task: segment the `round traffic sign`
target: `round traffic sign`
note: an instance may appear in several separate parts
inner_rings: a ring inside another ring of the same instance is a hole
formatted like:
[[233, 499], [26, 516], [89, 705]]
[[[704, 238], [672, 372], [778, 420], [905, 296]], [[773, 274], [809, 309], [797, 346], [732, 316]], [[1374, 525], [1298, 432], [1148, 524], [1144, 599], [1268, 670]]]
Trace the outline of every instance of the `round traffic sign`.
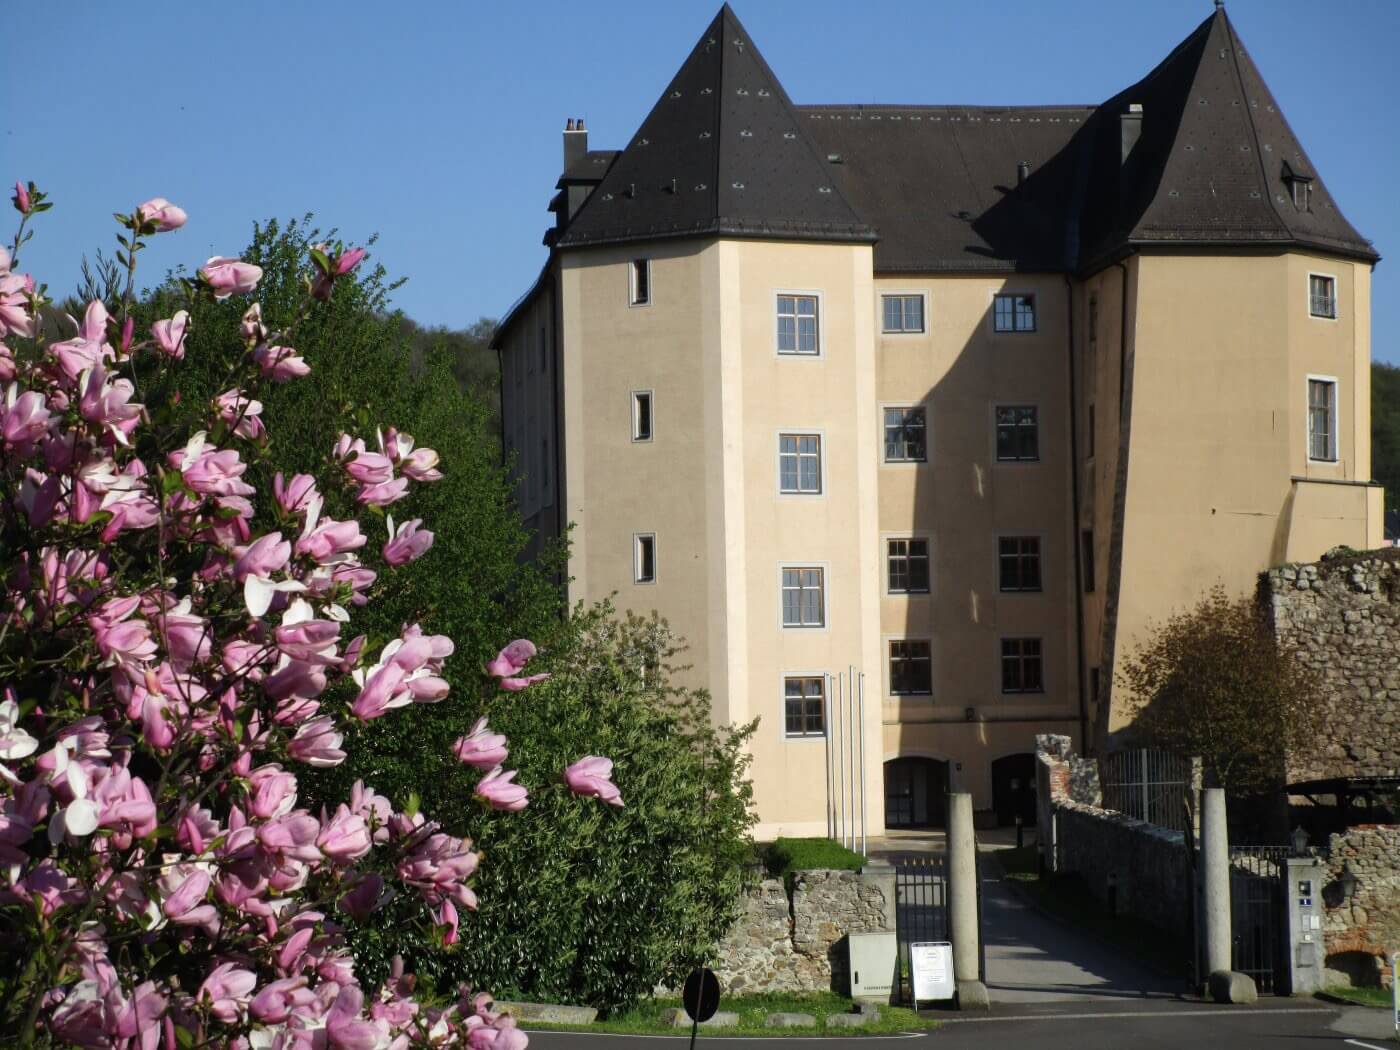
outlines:
[[688, 1015], [697, 1022], [703, 1023], [713, 1017], [718, 1008], [720, 997], [720, 986], [715, 974], [710, 968], [698, 968], [689, 973], [684, 986], [682, 1000]]

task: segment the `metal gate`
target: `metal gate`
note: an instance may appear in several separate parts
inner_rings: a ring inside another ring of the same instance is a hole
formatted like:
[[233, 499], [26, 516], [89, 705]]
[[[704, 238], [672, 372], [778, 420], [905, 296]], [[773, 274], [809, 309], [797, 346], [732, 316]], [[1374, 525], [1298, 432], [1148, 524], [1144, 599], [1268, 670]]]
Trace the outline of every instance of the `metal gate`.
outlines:
[[912, 992], [908, 945], [912, 943], [949, 940], [948, 897], [945, 856], [906, 856], [895, 859], [896, 920], [899, 966], [899, 998], [902, 1003], [911, 1002]]
[[1284, 914], [1288, 848], [1284, 847], [1232, 847], [1230, 862], [1232, 937], [1232, 969], [1253, 978], [1260, 993], [1286, 995], [1290, 992], [1288, 975], [1286, 919]]
[[1181, 831], [1191, 831], [1188, 813], [1195, 811], [1197, 800], [1192, 786], [1192, 761], [1165, 751], [1150, 749], [1135, 749], [1111, 753], [1100, 760], [1103, 807], [1161, 826]]

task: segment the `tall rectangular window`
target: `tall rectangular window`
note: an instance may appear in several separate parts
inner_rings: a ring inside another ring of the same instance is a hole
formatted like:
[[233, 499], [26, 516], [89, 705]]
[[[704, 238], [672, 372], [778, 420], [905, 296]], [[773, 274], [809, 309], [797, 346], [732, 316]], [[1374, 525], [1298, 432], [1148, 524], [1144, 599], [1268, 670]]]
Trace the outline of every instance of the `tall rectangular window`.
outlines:
[[1311, 460], [1333, 462], [1337, 461], [1336, 416], [1336, 382], [1332, 380], [1308, 378], [1308, 455]]
[[644, 442], [652, 440], [653, 432], [653, 396], [651, 391], [632, 391], [632, 442]]
[[1041, 638], [1003, 638], [1001, 644], [1002, 693], [1043, 693]]
[[999, 590], [1005, 592], [1039, 592], [1042, 588], [1041, 578], [1040, 541], [1038, 537], [1002, 537], [998, 539], [999, 571]]
[[1035, 461], [1039, 459], [1038, 442], [1038, 410], [1036, 406], [998, 405], [995, 410], [996, 442], [996, 457], [998, 461]]
[[999, 332], [1034, 332], [1036, 328], [1036, 307], [1034, 295], [1008, 294], [997, 294], [994, 298], [994, 331]]
[[884, 414], [885, 462], [924, 462], [927, 457], [925, 408], [921, 406], [885, 408]]
[[1335, 278], [1312, 273], [1309, 277], [1309, 296], [1310, 314], [1315, 317], [1335, 319], [1337, 315], [1336, 310]]
[[889, 644], [889, 663], [890, 691], [892, 695], [931, 695], [931, 666], [930, 645], [929, 641], [909, 640], [892, 640]]
[[824, 627], [824, 601], [823, 572], [821, 568], [798, 567], [794, 568], [784, 568], [782, 572], [782, 594], [783, 626], [803, 628]]
[[887, 543], [888, 593], [927, 593], [929, 589], [929, 556], [927, 539], [890, 539]]
[[646, 305], [650, 303], [650, 259], [641, 258], [631, 261], [630, 290], [630, 301], [632, 305]]
[[786, 677], [784, 681], [784, 702], [785, 732], [787, 736], [821, 736], [825, 734], [824, 717], [824, 678], [814, 677]]
[[924, 297], [920, 295], [884, 295], [882, 301], [883, 333], [919, 333], [924, 331]]
[[821, 445], [820, 434], [779, 434], [779, 468], [780, 492], [787, 494], [820, 494], [822, 490]]
[[784, 294], [777, 297], [777, 348], [779, 353], [813, 355], [819, 354], [818, 315], [817, 296]]
[[656, 547], [654, 534], [639, 534], [634, 537], [634, 582], [639, 583], [654, 583], [656, 579]]
[[1095, 553], [1094, 534], [1092, 529], [1082, 529], [1081, 534], [1081, 557], [1083, 581], [1083, 589], [1085, 593], [1091, 593], [1095, 591]]

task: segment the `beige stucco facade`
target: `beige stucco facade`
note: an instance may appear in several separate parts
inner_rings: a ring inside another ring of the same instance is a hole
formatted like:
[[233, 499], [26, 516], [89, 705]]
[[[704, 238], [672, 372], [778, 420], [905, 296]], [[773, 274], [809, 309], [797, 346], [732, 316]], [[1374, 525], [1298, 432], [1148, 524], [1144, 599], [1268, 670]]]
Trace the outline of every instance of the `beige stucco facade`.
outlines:
[[[830, 783], [832, 737], [864, 784], [866, 831], [885, 829], [885, 763], [919, 757], [988, 810], [1007, 781], [994, 763], [1032, 751], [1035, 733], [1064, 732], [1089, 746], [1128, 724], [1126, 698], [1113, 692], [1112, 666], [1159, 621], [1219, 581], [1234, 594], [1252, 590], [1259, 571], [1286, 560], [1311, 560], [1338, 543], [1364, 548], [1380, 543], [1380, 491], [1369, 483], [1369, 264], [1303, 254], [1134, 255], [1093, 275], [875, 275], [869, 245], [706, 238], [563, 252], [537, 288], [528, 324], [514, 324], [502, 348], [507, 441], [522, 461], [521, 501], [532, 525], [549, 534], [572, 522], [569, 599], [662, 613], [688, 642], [689, 684], [711, 690], [719, 720], [758, 723], [752, 768], [760, 836], [826, 834], [840, 788]], [[863, 721], [841, 706], [826, 736], [785, 732], [784, 679], [846, 674], [863, 675]], [[777, 352], [776, 300], [783, 292], [817, 297], [820, 353], [796, 356]], [[821, 436], [821, 493], [780, 493], [778, 434]], [[923, 405], [927, 416], [927, 462], [886, 462], [882, 410]], [[821, 627], [783, 626], [782, 568], [820, 568], [823, 582]], [[1308, 377], [1336, 381], [1336, 462], [1308, 459]], [[1040, 454], [1027, 462], [997, 461], [996, 406], [1035, 406]], [[929, 592], [890, 593], [886, 558], [890, 539], [928, 541]], [[928, 641], [932, 684], [928, 695], [893, 695], [890, 678], [891, 641]], [[1003, 692], [1000, 645], [1008, 637], [1040, 640], [1042, 688], [1030, 693]], [[1039, 540], [1040, 590], [1002, 590], [997, 545], [1002, 536]], [[1035, 296], [1035, 331], [995, 332], [992, 300], [1003, 293]], [[883, 295], [922, 296], [923, 332], [882, 332]], [[1337, 319], [1310, 316], [1308, 274], [1335, 277]], [[655, 581], [636, 582], [637, 535], [655, 536]], [[633, 440], [633, 392], [651, 393], [651, 438]], [[632, 305], [630, 266], [649, 259], [650, 302]], [[531, 470], [559, 470], [556, 498], [529, 482]]]

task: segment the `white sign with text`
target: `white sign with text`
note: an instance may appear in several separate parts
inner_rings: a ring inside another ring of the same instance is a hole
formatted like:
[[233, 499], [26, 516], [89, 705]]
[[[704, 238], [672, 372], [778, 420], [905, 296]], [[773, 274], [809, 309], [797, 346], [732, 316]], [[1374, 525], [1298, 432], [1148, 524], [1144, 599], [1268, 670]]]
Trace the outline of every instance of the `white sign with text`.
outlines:
[[953, 998], [955, 991], [954, 969], [950, 942], [918, 942], [909, 944], [909, 950], [914, 1002], [929, 1000], [945, 1000]]

